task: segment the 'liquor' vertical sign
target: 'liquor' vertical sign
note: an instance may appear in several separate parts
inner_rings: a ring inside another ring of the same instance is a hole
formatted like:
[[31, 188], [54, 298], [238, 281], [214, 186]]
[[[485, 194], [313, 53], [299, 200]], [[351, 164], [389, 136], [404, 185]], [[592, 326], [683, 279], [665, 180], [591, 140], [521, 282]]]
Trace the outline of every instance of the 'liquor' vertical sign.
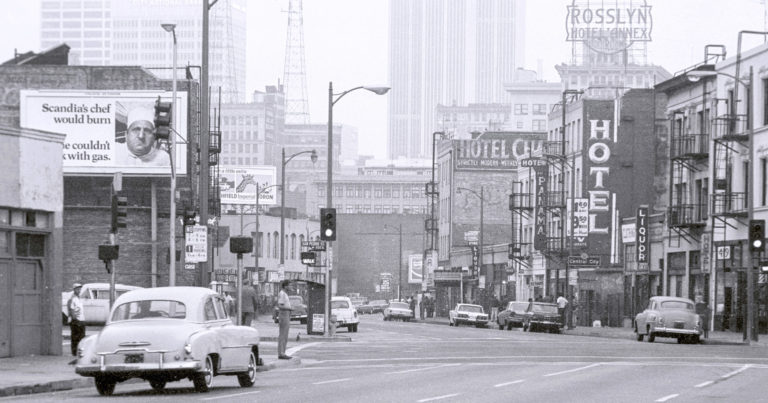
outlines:
[[647, 205], [642, 205], [637, 208], [636, 223], [636, 260], [638, 264], [638, 269], [642, 269], [647, 267], [649, 262], [650, 242], [648, 231], [648, 211], [649, 209]]

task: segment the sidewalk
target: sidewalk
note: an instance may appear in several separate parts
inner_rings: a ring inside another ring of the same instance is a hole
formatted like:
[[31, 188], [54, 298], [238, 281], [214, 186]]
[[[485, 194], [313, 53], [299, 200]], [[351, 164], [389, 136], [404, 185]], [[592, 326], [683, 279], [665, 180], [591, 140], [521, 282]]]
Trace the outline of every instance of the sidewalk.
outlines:
[[[7, 358], [0, 359], [0, 398], [10, 396], [49, 392], [87, 387], [94, 387], [93, 378], [77, 375], [74, 371], [74, 366], [67, 365], [73, 358], [69, 353], [69, 345], [64, 345], [64, 356], [30, 356]], [[259, 372], [280, 368], [293, 367], [301, 364], [300, 356], [290, 360], [277, 360], [277, 339], [279, 331], [278, 326], [266, 315], [262, 315], [252, 324], [260, 333], [260, 352], [264, 365], [258, 368]], [[301, 325], [297, 322], [292, 324], [289, 333], [288, 352], [301, 343], [323, 341], [351, 341], [350, 337], [344, 334], [331, 337], [316, 336], [306, 334], [306, 325]], [[86, 335], [97, 334], [101, 327], [87, 327]], [[68, 342], [70, 338], [70, 330], [66, 326], [63, 332], [64, 341]], [[145, 382], [142, 380], [130, 380], [126, 382]]]

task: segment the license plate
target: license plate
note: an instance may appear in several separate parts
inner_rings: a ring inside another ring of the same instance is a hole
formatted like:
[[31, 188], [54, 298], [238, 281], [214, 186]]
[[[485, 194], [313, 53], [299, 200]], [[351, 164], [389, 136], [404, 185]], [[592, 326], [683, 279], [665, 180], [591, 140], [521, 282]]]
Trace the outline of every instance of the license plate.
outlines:
[[675, 322], [674, 324], [674, 328], [679, 329], [684, 329], [684, 322]]
[[142, 354], [126, 354], [124, 363], [143, 363], [144, 359], [144, 355]]

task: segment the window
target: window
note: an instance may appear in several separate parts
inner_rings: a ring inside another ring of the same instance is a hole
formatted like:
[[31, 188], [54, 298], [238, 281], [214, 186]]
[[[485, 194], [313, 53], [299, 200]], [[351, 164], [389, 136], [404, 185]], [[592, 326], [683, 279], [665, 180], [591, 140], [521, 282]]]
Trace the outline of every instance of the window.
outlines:
[[517, 115], [527, 115], [528, 113], [528, 104], [515, 104], [514, 107], [514, 114]]
[[765, 157], [760, 159], [760, 175], [761, 181], [760, 183], [761, 205], [765, 206], [768, 203], [766, 191], [768, 187], [768, 161]]
[[206, 302], [204, 308], [204, 320], [207, 321], [216, 320], [216, 314], [214, 306], [212, 299], [208, 298]]
[[763, 84], [763, 125], [768, 125], [768, 79], [764, 79], [762, 80]]
[[532, 121], [532, 130], [535, 131], [546, 131], [547, 127], [546, 120], [538, 120], [538, 119]]
[[546, 115], [546, 104], [533, 104], [532, 109], [533, 116], [534, 115]]
[[524, 122], [520, 121], [519, 120], [516, 124], [516, 128], [519, 129], [523, 129], [524, 127]]

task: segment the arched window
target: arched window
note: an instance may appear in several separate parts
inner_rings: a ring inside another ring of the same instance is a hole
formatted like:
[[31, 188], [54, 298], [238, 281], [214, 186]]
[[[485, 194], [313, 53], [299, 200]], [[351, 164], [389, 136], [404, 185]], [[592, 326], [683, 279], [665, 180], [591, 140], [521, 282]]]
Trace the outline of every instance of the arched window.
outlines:
[[270, 250], [271, 252], [271, 244], [272, 238], [271, 234], [267, 233], [266, 240], [266, 254], [268, 258], [271, 257]]
[[296, 236], [295, 234], [291, 234], [291, 244], [290, 259], [294, 260], [297, 258], [296, 255]]
[[273, 257], [278, 258], [279, 260], [280, 254], [280, 237], [279, 233], [275, 231], [273, 234], [275, 242], [274, 241], [273, 250]]

